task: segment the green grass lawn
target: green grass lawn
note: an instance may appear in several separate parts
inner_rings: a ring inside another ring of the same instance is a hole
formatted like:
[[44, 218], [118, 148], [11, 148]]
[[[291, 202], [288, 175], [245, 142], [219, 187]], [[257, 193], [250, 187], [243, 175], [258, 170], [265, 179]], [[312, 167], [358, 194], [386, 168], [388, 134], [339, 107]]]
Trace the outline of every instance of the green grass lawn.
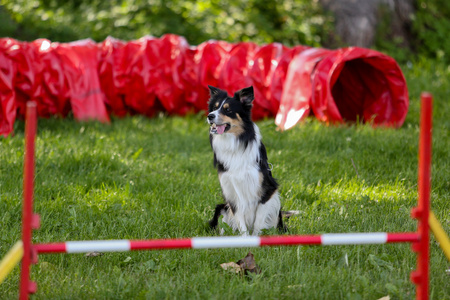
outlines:
[[[218, 235], [206, 229], [206, 222], [212, 215], [214, 207], [222, 199], [208, 138], [208, 127], [202, 114], [184, 118], [172, 117], [113, 119], [112, 124], [79, 123], [71, 119], [40, 120], [36, 148], [35, 211], [41, 215], [41, 228], [34, 232], [34, 242], [52, 242], [73, 240], [174, 238]], [[94, 257], [77, 254], [40, 255], [38, 264], [32, 267], [31, 278], [39, 283], [36, 299], [273, 299], [377, 299], [388, 295], [393, 299], [412, 299], [415, 294], [415, 287], [408, 279], [416, 264], [415, 255], [408, 244], [388, 245], [275, 247], [270, 248], [154, 251], [110, 253]], [[433, 141], [432, 208], [446, 231], [450, 234], [450, 200], [449, 131], [450, 69], [443, 65], [418, 62], [412, 66], [403, 68], [408, 81], [410, 94], [410, 110], [405, 124], [399, 129], [372, 128], [366, 125], [330, 127], [311, 119], [287, 132], [278, 132], [272, 120], [258, 122], [274, 173], [281, 185], [282, 204], [284, 209], [299, 210], [301, 214], [288, 220], [289, 234], [310, 234], [356, 232], [392, 232], [415, 231], [417, 222], [410, 218], [410, 210], [417, 204], [417, 170], [420, 90], [429, 90], [435, 95]], [[0, 140], [0, 258], [4, 255], [20, 237], [24, 135], [24, 122], [16, 122], [15, 136]], [[450, 276], [446, 272], [450, 265], [432, 236], [430, 266], [430, 291], [432, 299], [450, 299]], [[263, 273], [249, 277], [242, 277], [221, 269], [219, 264], [242, 259], [250, 249]], [[18, 294], [19, 270], [17, 266], [0, 288], [0, 299], [16, 299]]]

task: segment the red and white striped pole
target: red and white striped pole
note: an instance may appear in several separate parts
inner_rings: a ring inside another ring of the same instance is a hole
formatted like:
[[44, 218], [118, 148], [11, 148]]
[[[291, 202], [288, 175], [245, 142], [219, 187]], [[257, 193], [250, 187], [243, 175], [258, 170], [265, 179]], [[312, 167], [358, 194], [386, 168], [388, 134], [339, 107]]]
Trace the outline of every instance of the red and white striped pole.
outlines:
[[261, 237], [257, 236], [239, 237], [232, 236], [222, 237], [199, 237], [187, 239], [132, 240], [110, 240], [88, 241], [71, 241], [59, 243], [43, 244], [35, 244], [34, 247], [38, 254], [61, 253], [113, 252], [140, 250], [175, 249], [187, 249], [230, 248], [249, 247], [303, 245], [345, 245], [399, 243], [408, 242], [415, 243], [419, 241], [419, 237], [417, 233], [344, 233], [334, 234], [312, 235], [284, 236], [265, 236]]
[[431, 160], [432, 138], [432, 110], [433, 100], [431, 94], [424, 92], [421, 96], [421, 116], [420, 127], [419, 150], [418, 190], [418, 206], [412, 210], [412, 217], [418, 219], [418, 233], [421, 240], [417, 243], [413, 244], [413, 249], [417, 254], [417, 270], [411, 273], [411, 279], [416, 285], [416, 299], [428, 299], [429, 289], [429, 229], [430, 201], [431, 179]]

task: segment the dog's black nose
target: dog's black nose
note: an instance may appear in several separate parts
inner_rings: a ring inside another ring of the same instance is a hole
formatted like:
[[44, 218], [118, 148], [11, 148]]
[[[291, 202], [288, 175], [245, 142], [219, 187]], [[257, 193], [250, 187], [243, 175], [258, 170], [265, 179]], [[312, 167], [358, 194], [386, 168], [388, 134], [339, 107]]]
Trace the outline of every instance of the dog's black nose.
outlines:
[[216, 116], [212, 113], [211, 112], [208, 116], [208, 120], [212, 121], [215, 117]]

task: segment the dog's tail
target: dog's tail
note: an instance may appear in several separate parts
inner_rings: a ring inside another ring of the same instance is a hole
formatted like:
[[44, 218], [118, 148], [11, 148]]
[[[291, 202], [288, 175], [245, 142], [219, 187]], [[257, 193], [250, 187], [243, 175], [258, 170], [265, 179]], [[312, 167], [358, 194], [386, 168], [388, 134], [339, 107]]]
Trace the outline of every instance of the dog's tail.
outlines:
[[293, 216], [301, 214], [300, 213], [300, 211], [296, 210], [292, 210], [288, 211], [281, 211], [281, 216], [286, 219], [288, 219]]
[[299, 215], [300, 213], [300, 212], [295, 210], [289, 211], [281, 211], [280, 209], [279, 214], [278, 222], [277, 227], [277, 228], [280, 233], [286, 233], [288, 230], [287, 226], [284, 224], [283, 219], [284, 218], [287, 220], [291, 217], [295, 215]]

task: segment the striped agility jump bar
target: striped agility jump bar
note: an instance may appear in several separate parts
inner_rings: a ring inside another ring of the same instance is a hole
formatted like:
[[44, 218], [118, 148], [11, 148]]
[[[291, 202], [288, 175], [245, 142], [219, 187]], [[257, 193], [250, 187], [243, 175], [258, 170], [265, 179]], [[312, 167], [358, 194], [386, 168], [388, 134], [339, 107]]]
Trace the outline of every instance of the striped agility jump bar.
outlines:
[[268, 246], [321, 245], [351, 245], [374, 244], [397, 243], [412, 243], [419, 242], [419, 233], [340, 233], [338, 234], [306, 235], [290, 236], [248, 236], [244, 237], [240, 236], [236, 237], [232, 236], [222, 237], [198, 237], [187, 239], [166, 239], [144, 240], [115, 240], [71, 241], [60, 243], [38, 244], [33, 245], [34, 250], [39, 254], [52, 253], [76, 253], [99, 252], [120, 252], [138, 250], [179, 249], [200, 249], [223, 248], [254, 247]]

